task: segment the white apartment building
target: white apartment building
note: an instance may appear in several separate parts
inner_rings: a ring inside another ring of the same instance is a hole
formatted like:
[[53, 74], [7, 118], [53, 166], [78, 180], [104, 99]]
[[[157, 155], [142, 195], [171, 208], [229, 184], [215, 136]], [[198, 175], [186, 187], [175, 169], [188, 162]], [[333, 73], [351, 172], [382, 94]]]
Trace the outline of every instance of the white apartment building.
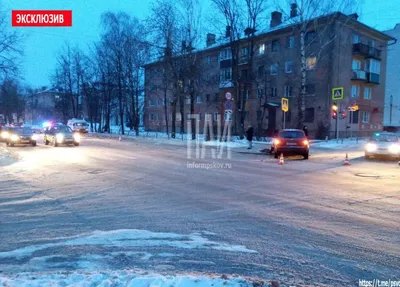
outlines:
[[385, 97], [384, 120], [384, 126], [389, 127], [400, 127], [400, 22], [391, 30], [385, 31], [385, 33], [397, 39], [397, 42], [393, 45], [388, 46], [387, 61], [387, 69], [386, 82]]

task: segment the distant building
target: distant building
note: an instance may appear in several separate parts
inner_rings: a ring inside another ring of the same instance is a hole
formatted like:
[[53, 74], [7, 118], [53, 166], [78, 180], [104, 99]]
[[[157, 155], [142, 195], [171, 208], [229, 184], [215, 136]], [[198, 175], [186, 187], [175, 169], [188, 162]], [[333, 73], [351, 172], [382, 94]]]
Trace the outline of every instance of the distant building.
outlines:
[[[338, 105], [346, 118], [339, 120], [339, 129], [341, 137], [350, 133], [366, 136], [373, 132], [383, 129], [383, 110], [385, 93], [387, 45], [395, 39], [358, 21], [356, 14], [347, 15], [337, 12], [314, 20], [317, 28], [310, 27], [305, 37], [307, 48], [306, 53], [307, 71], [305, 123], [308, 127], [310, 136], [335, 135], [335, 121], [331, 115], [332, 99], [332, 87], [344, 87], [344, 98]], [[216, 41], [215, 34], [208, 34], [206, 48], [197, 50], [196, 56], [204, 71], [199, 77], [203, 77], [206, 86], [197, 96], [194, 109], [200, 116], [200, 134], [206, 120], [216, 120], [221, 114], [224, 121], [225, 110], [236, 110], [237, 93], [243, 93], [245, 114], [244, 119], [245, 128], [250, 124], [262, 130], [260, 135], [271, 135], [275, 130], [283, 128], [283, 115], [280, 105], [282, 96], [289, 98], [289, 111], [286, 117], [286, 127], [296, 127], [298, 123], [298, 97], [301, 74], [299, 30], [294, 28], [297, 24], [287, 24], [278, 11], [271, 14], [271, 26], [253, 36], [239, 41], [239, 83], [237, 91], [232, 88], [232, 58], [230, 46], [226, 41]], [[156, 74], [163, 69], [162, 62], [153, 62], [145, 67], [145, 113], [144, 122], [146, 130], [166, 131], [164, 103], [163, 79]], [[181, 117], [186, 119], [190, 111], [190, 100], [186, 99], [184, 103], [184, 114], [179, 113], [179, 103], [177, 109], [176, 132], [180, 133]], [[331, 40], [314, 38], [319, 34], [319, 29], [323, 29], [336, 36]], [[167, 99], [169, 103], [173, 100], [172, 82], [167, 89]], [[253, 59], [249, 64], [249, 51], [250, 41], [254, 42]], [[232, 104], [226, 105], [225, 94], [231, 92], [233, 99]], [[168, 121], [171, 132], [172, 107], [168, 103]], [[355, 112], [347, 113], [348, 107], [356, 103], [360, 109]], [[291, 16], [296, 17], [296, 7], [292, 6]], [[328, 16], [335, 21], [328, 23]], [[319, 56], [318, 51], [323, 51]]]
[[54, 88], [44, 88], [36, 92], [27, 96], [26, 95], [25, 116], [25, 123], [33, 125], [39, 125], [46, 121], [51, 120], [58, 121], [63, 121], [63, 116], [60, 107], [57, 106], [60, 102], [63, 94], [58, 90]]
[[[398, 40], [395, 44], [388, 47], [387, 64], [386, 89], [385, 100], [384, 123], [385, 127], [400, 127], [400, 43]], [[385, 31], [385, 33], [395, 38], [400, 39], [400, 22], [391, 30]]]

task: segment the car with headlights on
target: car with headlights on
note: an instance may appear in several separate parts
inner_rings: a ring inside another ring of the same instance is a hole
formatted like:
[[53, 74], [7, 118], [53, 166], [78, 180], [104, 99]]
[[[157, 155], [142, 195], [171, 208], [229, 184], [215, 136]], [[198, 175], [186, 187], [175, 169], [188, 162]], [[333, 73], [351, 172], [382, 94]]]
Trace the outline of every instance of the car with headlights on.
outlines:
[[0, 142], [6, 142], [6, 138], [7, 138], [9, 134], [8, 129], [8, 127], [3, 125], [4, 126], [0, 126]]
[[368, 159], [372, 157], [385, 156], [385, 157], [400, 158], [400, 136], [395, 133], [387, 132], [382, 132], [380, 133], [375, 133], [370, 137], [365, 146], [365, 158]]
[[274, 153], [274, 158], [278, 158], [280, 154], [300, 155], [304, 157], [304, 159], [309, 159], [309, 142], [303, 130], [297, 129], [284, 129], [279, 132], [277, 137], [273, 141], [271, 148], [271, 152]]
[[71, 128], [66, 125], [56, 125], [54, 126], [48, 127], [44, 132], [44, 141], [45, 145], [47, 145], [51, 143], [54, 147], [56, 147], [60, 145], [70, 145], [79, 146], [80, 142], [80, 137], [79, 133], [77, 133], [73, 132]]
[[9, 127], [7, 130], [7, 135], [5, 141], [7, 146], [11, 146], [12, 147], [15, 145], [29, 145], [36, 146], [37, 144], [38, 136], [33, 131], [30, 127], [21, 127], [18, 126], [14, 127]]

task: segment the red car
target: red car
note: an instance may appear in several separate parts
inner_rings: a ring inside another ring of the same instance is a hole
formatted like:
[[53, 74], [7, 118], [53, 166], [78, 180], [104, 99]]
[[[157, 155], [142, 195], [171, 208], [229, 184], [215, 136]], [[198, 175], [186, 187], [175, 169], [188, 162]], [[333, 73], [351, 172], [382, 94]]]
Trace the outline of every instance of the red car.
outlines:
[[281, 155], [279, 154], [302, 155], [305, 159], [309, 159], [309, 142], [303, 130], [297, 129], [285, 129], [280, 131], [278, 135], [274, 140], [272, 144], [271, 149], [272, 153], [274, 153], [274, 157], [277, 158]]

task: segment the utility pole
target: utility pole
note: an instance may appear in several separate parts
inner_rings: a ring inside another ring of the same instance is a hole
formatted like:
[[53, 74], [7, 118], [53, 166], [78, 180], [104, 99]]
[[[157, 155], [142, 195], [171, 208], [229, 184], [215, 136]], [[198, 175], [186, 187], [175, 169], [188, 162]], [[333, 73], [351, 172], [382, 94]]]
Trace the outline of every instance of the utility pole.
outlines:
[[392, 122], [392, 114], [393, 100], [393, 95], [391, 95], [390, 98], [390, 125]]

